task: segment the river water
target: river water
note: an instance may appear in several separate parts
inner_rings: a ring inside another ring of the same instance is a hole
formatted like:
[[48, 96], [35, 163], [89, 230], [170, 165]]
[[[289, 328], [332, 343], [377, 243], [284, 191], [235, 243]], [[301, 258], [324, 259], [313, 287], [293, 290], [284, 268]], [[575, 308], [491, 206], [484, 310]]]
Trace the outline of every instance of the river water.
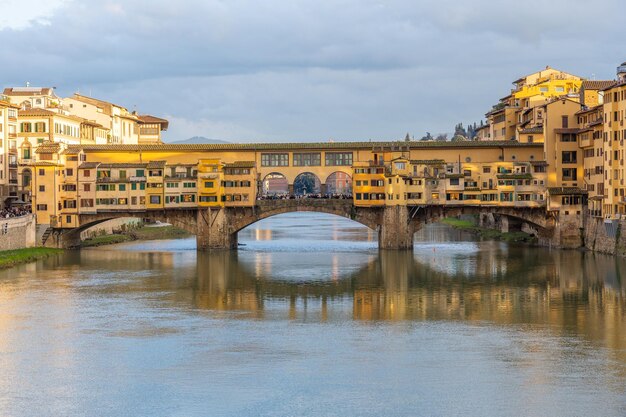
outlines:
[[239, 252], [195, 253], [195, 239], [129, 243], [74, 252], [0, 272], [0, 416], [561, 416], [626, 416], [626, 261], [611, 257], [573, 251], [560, 251], [483, 241], [441, 225], [431, 225], [417, 233], [414, 252], [378, 251], [374, 233], [346, 219], [321, 214], [295, 213], [264, 220], [241, 232]]

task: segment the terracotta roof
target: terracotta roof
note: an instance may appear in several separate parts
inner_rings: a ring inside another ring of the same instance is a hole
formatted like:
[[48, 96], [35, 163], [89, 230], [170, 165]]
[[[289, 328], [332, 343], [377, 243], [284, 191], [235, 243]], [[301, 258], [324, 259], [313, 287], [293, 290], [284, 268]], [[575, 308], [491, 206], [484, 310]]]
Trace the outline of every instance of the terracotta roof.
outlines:
[[343, 142], [263, 143], [217, 144], [151, 144], [129, 145], [70, 145], [67, 149], [76, 147], [87, 152], [140, 152], [169, 151], [192, 152], [250, 150], [259, 151], [316, 149], [342, 150], [371, 149], [375, 147], [379, 149], [396, 149], [399, 145], [413, 149], [448, 148], [452, 149], [471, 148], [531, 148], [543, 148], [543, 143], [522, 143], [515, 141], [464, 141], [460, 142], [438, 141], [413, 141], [409, 142]]
[[616, 81], [611, 85], [609, 86], [604, 88], [601, 90], [599, 91], [606, 91], [616, 87], [619, 87], [625, 84], [626, 84], [626, 81]]
[[49, 110], [38, 108], [32, 108], [30, 109], [18, 110], [18, 117], [31, 116], [53, 116], [59, 114]]
[[80, 169], [92, 169], [97, 168], [100, 164], [100, 162], [84, 162], [77, 168]]
[[558, 134], [567, 134], [569, 133], [574, 134], [579, 133], [580, 129], [576, 128], [558, 128], [554, 129], [554, 132]]
[[615, 80], [586, 80], [582, 82], [581, 88], [587, 89], [590, 90], [602, 90], [606, 88], [610, 87], [615, 84]]
[[489, 124], [484, 124], [483, 126], [479, 126], [475, 129], [475, 133], [476, 132], [483, 129], [489, 128]]
[[146, 168], [150, 169], [157, 168], [164, 168], [166, 164], [166, 161], [162, 160], [158, 160], [156, 161], [152, 161], [148, 162]]
[[236, 162], [224, 164], [224, 168], [254, 168], [257, 164], [253, 161], [236, 161]]
[[98, 168], [149, 168], [149, 163], [101, 163]]
[[57, 153], [60, 149], [60, 144], [55, 142], [49, 142], [49, 141], [43, 143], [39, 145], [35, 151], [35, 153], [39, 154], [44, 153]]
[[525, 134], [542, 134], [543, 132], [543, 127], [534, 127], [530, 128], [527, 128], [520, 130], [520, 133]]
[[530, 164], [534, 166], [548, 166], [548, 163], [545, 161], [530, 161]]
[[39, 117], [44, 116], [48, 117], [52, 116], [57, 117], [61, 117], [81, 122], [81, 123], [87, 120], [74, 115], [67, 115], [59, 113], [44, 109], [36, 108], [32, 108], [30, 109], [18, 110], [18, 117], [22, 117], [35, 116]]
[[443, 164], [446, 162], [443, 160], [438, 159], [434, 159], [432, 160], [411, 160], [410, 163], [414, 165], [436, 165]]
[[47, 161], [35, 161], [37, 162], [32, 162], [27, 165], [34, 166], [61, 166], [59, 163]]
[[35, 87], [14, 87], [10, 88], [5, 88], [3, 92], [4, 95], [13, 96], [26, 96], [43, 95], [41, 96], [48, 95], [53, 95], [53, 89], [44, 87], [43, 88]]
[[576, 114], [582, 114], [591, 112], [596, 111], [603, 108], [603, 105], [601, 104], [593, 107], [583, 107], [582, 109], [575, 113]]
[[139, 122], [145, 124], [157, 124], [157, 123], [162, 125], [162, 130], [167, 130], [169, 125], [169, 121], [168, 120], [149, 115], [138, 115]]
[[90, 104], [96, 106], [106, 107], [109, 115], [111, 112], [111, 107], [115, 106], [116, 107], [126, 110], [126, 108], [106, 101], [86, 96], [82, 95], [78, 93], [74, 93], [74, 94], [71, 98], [75, 100]]
[[578, 187], [550, 187], [549, 186], [548, 191], [550, 195], [584, 195], [588, 194], [588, 191]]

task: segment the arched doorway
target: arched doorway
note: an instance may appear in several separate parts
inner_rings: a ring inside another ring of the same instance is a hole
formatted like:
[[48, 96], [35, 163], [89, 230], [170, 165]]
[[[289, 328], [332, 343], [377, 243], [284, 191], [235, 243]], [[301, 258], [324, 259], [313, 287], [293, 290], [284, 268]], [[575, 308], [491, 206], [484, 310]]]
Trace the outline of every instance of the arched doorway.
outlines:
[[263, 179], [262, 186], [262, 197], [274, 197], [285, 196], [289, 194], [289, 186], [287, 178], [283, 174], [277, 173], [270, 173]]
[[351, 176], [346, 173], [338, 171], [329, 175], [326, 181], [327, 194], [344, 195], [350, 196], [352, 193], [352, 180]]
[[305, 172], [300, 174], [295, 178], [293, 186], [294, 194], [298, 196], [316, 195], [321, 193], [321, 182], [318, 177], [314, 174], [309, 172]]
[[29, 168], [25, 168], [22, 172], [22, 186], [20, 191], [21, 193], [21, 199], [25, 202], [30, 202], [31, 191], [32, 177], [32, 172]]

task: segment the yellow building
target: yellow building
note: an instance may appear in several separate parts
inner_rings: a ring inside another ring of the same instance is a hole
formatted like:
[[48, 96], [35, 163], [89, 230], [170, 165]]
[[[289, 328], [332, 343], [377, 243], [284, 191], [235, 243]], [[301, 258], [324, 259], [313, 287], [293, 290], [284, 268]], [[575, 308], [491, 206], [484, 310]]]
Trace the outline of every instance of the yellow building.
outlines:
[[599, 105], [591, 108], [585, 107], [576, 114], [578, 129], [578, 145], [581, 151], [583, 160], [583, 177], [584, 187], [588, 192], [588, 203], [590, 215], [596, 217], [603, 217], [603, 201], [605, 197], [604, 158], [603, 123], [603, 106]]
[[8, 96], [0, 95], [0, 208], [7, 204], [12, 200], [18, 200], [18, 161], [17, 140], [18, 110], [16, 105], [12, 104]]
[[626, 197], [625, 193], [626, 185], [626, 175], [624, 161], [624, 141], [626, 137], [626, 61], [618, 69], [618, 80], [611, 86], [603, 90], [604, 99], [603, 110], [603, 125], [605, 164], [605, 198], [603, 206], [605, 216], [626, 215]]

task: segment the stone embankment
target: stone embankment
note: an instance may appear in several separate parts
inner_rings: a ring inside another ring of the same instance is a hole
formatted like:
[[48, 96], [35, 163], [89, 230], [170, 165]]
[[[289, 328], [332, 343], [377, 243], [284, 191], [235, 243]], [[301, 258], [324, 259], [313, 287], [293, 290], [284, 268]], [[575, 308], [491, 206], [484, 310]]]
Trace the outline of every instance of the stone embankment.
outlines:
[[626, 219], [606, 219], [588, 216], [585, 223], [584, 236], [585, 247], [590, 250], [596, 252], [620, 256], [626, 256]]
[[36, 227], [35, 216], [31, 214], [20, 216], [21, 217], [6, 218], [0, 219], [0, 251], [14, 250], [18, 249], [29, 248], [36, 246]]

